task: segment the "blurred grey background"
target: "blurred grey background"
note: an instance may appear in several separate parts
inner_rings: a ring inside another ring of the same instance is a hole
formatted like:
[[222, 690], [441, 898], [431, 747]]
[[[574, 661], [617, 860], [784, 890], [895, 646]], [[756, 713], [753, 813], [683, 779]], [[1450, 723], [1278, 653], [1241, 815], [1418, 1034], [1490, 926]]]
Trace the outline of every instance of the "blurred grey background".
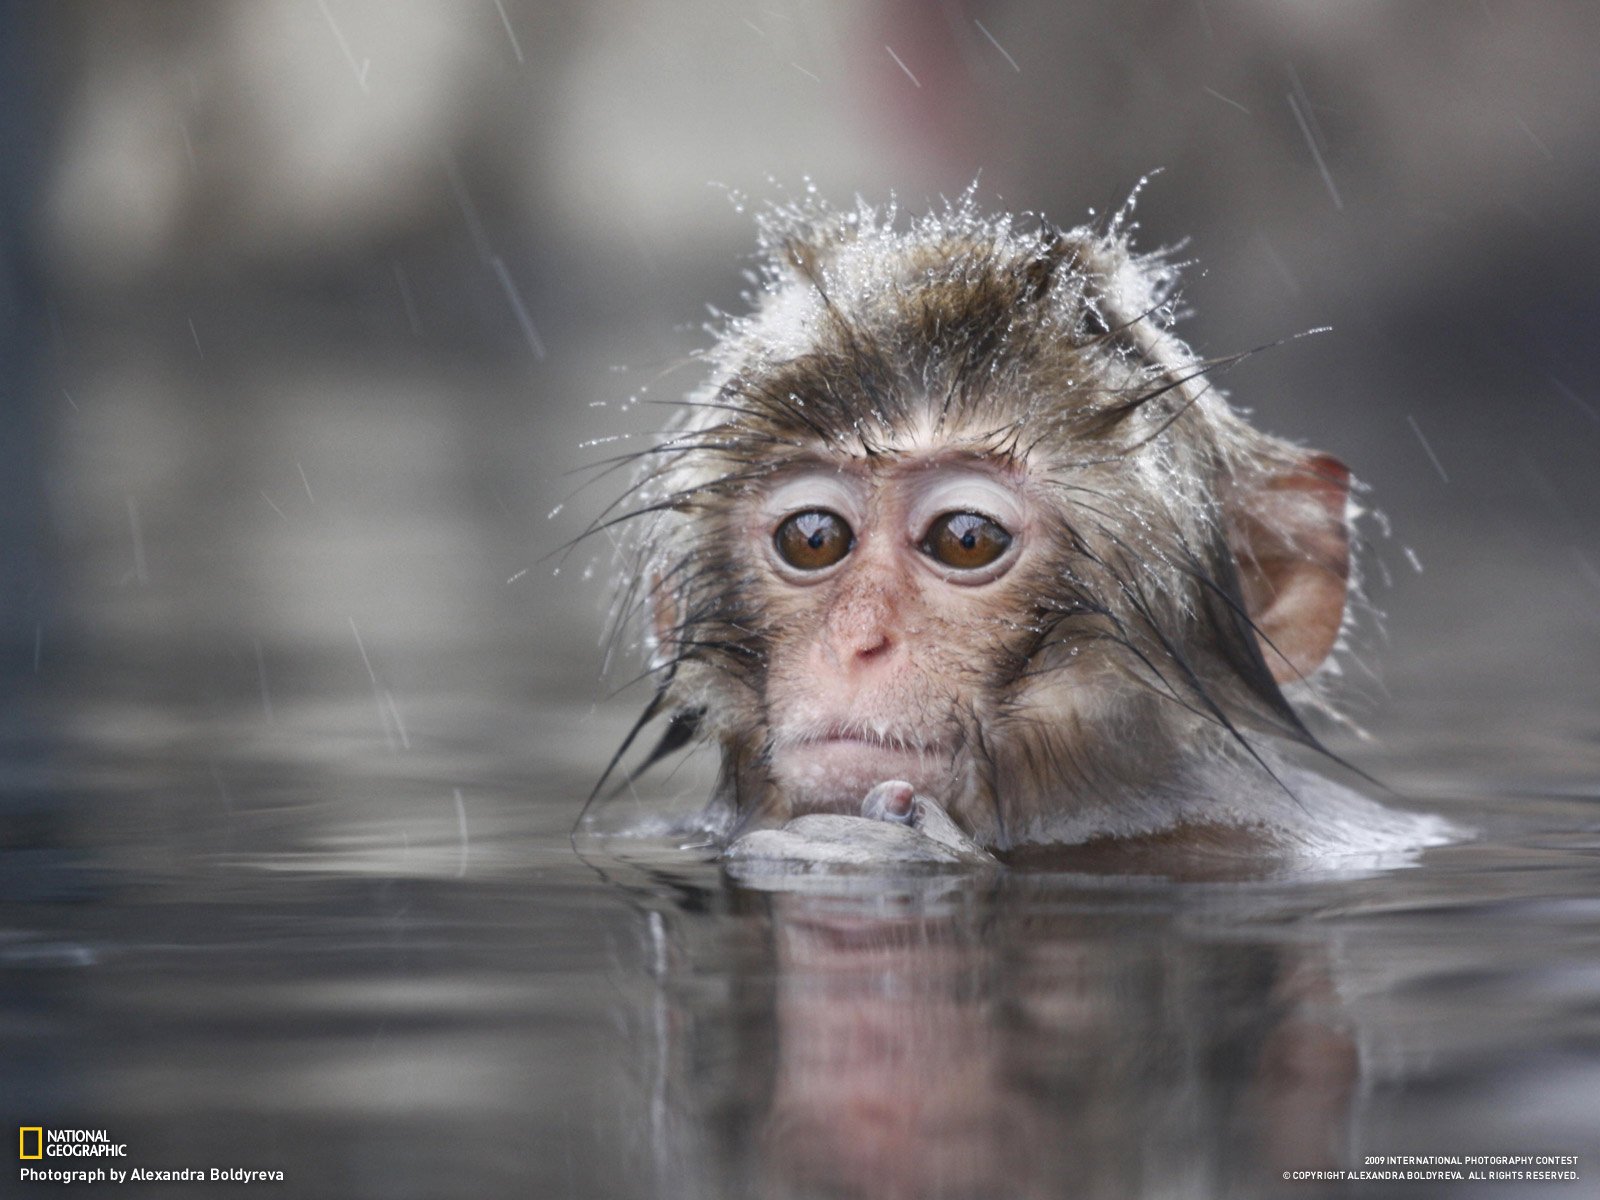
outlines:
[[706, 342], [706, 305], [737, 310], [753, 244], [751, 205], [805, 188], [922, 208], [977, 179], [980, 202], [1074, 224], [1114, 206], [1156, 168], [1138, 208], [1142, 246], [1185, 245], [1189, 338], [1204, 354], [1229, 352], [1328, 324], [1334, 332], [1255, 356], [1226, 382], [1265, 427], [1341, 456], [1368, 484], [1394, 535], [1370, 523], [1369, 594], [1387, 617], [1352, 685], [1373, 742], [1340, 746], [1402, 787], [1585, 788], [1600, 774], [1600, 350], [1600, 234], [1600, 7], [1560, 2], [1233, 0], [1104, 4], [961, 0], [529, 3], [524, 0], [63, 0], [0, 4], [0, 438], [0, 679], [21, 738], [76, 736], [141, 759], [158, 787], [163, 760], [266, 740], [304, 765], [414, 745], [500, 763], [507, 778], [557, 765], [588, 779], [644, 695], [608, 698], [630, 663], [601, 678], [607, 547], [549, 558], [616, 490], [569, 474], [652, 430], [698, 377], [685, 356]]

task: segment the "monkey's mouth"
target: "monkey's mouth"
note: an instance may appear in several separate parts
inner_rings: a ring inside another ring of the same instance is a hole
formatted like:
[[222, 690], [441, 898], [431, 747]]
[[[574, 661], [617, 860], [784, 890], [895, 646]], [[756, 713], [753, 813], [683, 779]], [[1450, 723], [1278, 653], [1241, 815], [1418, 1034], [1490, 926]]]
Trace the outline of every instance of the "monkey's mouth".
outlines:
[[953, 742], [906, 731], [869, 729], [831, 722], [795, 731], [775, 739], [771, 758], [774, 773], [794, 812], [813, 811], [857, 812], [867, 790], [888, 779], [908, 779], [918, 790], [942, 795], [952, 774]]

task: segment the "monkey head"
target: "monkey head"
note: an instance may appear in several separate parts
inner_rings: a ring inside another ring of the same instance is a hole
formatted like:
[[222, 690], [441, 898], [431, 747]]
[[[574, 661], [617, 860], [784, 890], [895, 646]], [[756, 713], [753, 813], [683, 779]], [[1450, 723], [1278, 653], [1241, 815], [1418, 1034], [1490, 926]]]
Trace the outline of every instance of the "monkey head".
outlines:
[[1343, 628], [1348, 575], [1348, 472], [1336, 461], [1258, 432], [1224, 401], [1214, 376], [1244, 356], [1201, 361], [1172, 333], [1174, 270], [1160, 257], [1133, 254], [1121, 226], [1064, 231], [978, 215], [968, 200], [910, 222], [864, 207], [845, 213], [778, 209], [763, 220], [764, 264], [750, 314], [728, 321], [708, 356], [711, 379], [646, 453], [629, 501], [635, 534], [621, 608], [641, 616], [658, 689], [650, 714], [673, 714], [669, 745], [700, 735], [721, 748], [720, 808], [738, 829], [810, 811], [854, 811], [873, 784], [900, 778], [940, 801], [977, 840], [999, 846], [1052, 839], [1061, 815], [1116, 807], [1126, 817], [1200, 757], [1260, 764], [1256, 738], [1310, 739], [1285, 693], [1313, 696], [1306, 681], [1328, 656]]

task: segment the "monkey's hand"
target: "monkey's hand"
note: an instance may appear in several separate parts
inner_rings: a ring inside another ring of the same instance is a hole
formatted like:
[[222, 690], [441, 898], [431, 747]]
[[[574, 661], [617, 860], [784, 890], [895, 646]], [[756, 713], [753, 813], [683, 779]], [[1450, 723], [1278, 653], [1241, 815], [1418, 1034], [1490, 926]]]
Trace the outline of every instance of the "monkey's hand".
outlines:
[[995, 859], [966, 836], [937, 802], [916, 794], [911, 784], [899, 780], [880, 783], [867, 792], [859, 817], [829, 814], [809, 814], [792, 819], [779, 830], [756, 830], [731, 843], [724, 858], [739, 864], [787, 864], [804, 871], [833, 867], [866, 868], [915, 864], [958, 866], [994, 865]]

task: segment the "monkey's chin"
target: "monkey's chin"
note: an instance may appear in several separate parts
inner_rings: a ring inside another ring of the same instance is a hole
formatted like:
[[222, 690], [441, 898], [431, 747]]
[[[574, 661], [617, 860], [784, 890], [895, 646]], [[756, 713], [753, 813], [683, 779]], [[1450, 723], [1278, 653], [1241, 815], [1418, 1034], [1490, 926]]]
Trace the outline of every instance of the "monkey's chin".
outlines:
[[861, 740], [839, 738], [801, 742], [774, 754], [773, 771], [792, 815], [821, 812], [857, 814], [868, 790], [887, 780], [907, 780], [920, 792], [937, 796], [947, 790], [952, 768], [947, 753], [889, 746]]

